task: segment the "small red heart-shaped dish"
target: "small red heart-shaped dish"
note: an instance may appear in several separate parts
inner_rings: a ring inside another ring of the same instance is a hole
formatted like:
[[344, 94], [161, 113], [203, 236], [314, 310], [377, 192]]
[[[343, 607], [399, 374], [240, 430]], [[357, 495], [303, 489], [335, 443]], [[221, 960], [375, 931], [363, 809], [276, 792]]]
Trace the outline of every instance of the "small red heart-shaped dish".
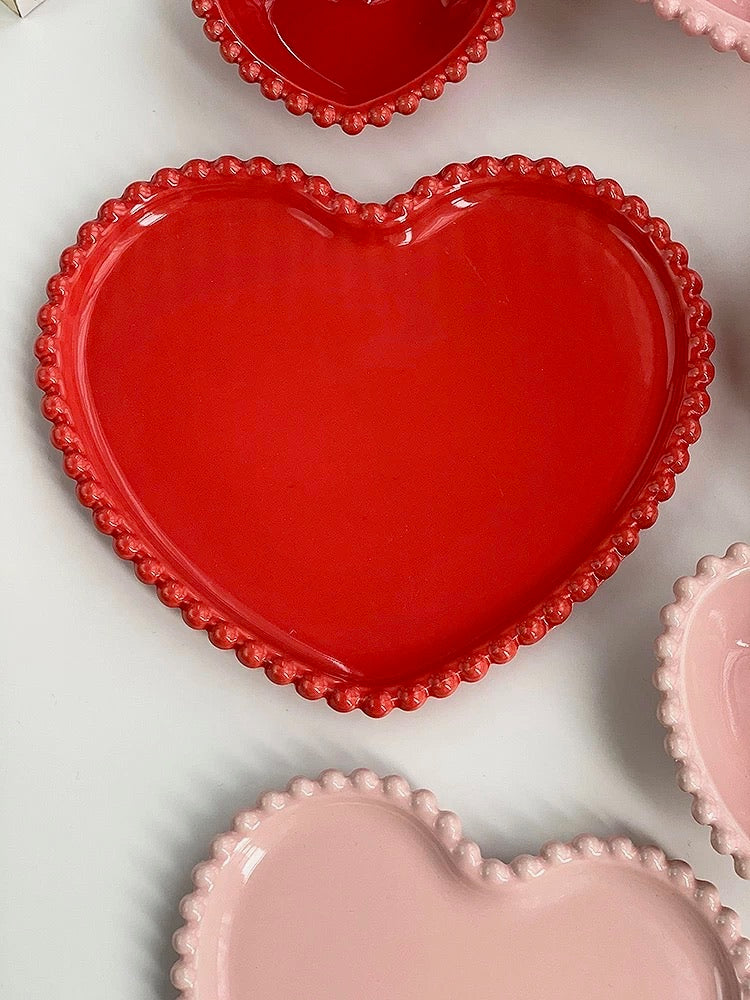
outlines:
[[265, 98], [282, 101], [294, 115], [311, 114], [316, 124], [326, 128], [337, 123], [348, 134], [358, 134], [369, 124], [381, 127], [389, 124], [394, 113], [413, 114], [423, 97], [432, 100], [441, 97], [446, 83], [463, 81], [469, 64], [484, 60], [488, 43], [502, 37], [504, 20], [516, 10], [514, 0], [298, 0], [192, 0], [194, 13], [205, 20], [206, 37], [218, 43], [224, 60], [237, 64], [242, 79], [259, 85]]
[[748, 1000], [750, 996], [750, 943], [741, 937], [737, 913], [722, 907], [715, 887], [696, 880], [689, 866], [652, 847], [638, 848], [625, 836], [603, 841], [590, 835], [544, 847], [539, 857], [521, 856], [509, 864], [483, 858], [477, 845], [463, 838], [458, 816], [440, 810], [432, 793], [412, 790], [402, 777], [381, 778], [362, 769], [348, 776], [329, 770], [318, 781], [296, 778], [284, 793], [265, 793], [255, 808], [236, 817], [233, 830], [215, 839], [211, 858], [193, 872], [195, 891], [181, 903], [185, 924], [173, 937], [179, 958], [171, 977], [183, 1000], [300, 1000], [489, 1000], [493, 998], [537, 1000]]
[[38, 379], [54, 444], [99, 530], [112, 536], [116, 552], [192, 626], [274, 680], [344, 712], [358, 707], [374, 716], [418, 708], [429, 695], [444, 697], [544, 636], [613, 573], [673, 490], [707, 407], [713, 342], [700, 279], [662, 220], [651, 218], [644, 202], [582, 168], [512, 157], [451, 166], [385, 205], [361, 204], [293, 166], [227, 158], [159, 172], [150, 183], [133, 184], [80, 230], [77, 245], [65, 251], [39, 316]]

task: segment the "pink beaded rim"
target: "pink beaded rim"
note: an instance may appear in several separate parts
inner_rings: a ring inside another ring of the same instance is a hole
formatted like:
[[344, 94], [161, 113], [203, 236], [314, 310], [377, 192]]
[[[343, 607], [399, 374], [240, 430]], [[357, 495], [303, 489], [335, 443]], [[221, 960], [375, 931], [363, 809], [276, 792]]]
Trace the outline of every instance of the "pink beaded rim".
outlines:
[[677, 764], [677, 781], [680, 787], [692, 796], [692, 814], [697, 822], [711, 828], [711, 844], [718, 853], [732, 856], [737, 874], [744, 879], [750, 878], [750, 834], [738, 825], [722, 798], [704, 762], [690, 718], [684, 669], [684, 653], [692, 612], [711, 589], [732, 574], [750, 569], [750, 546], [737, 542], [730, 547], [724, 557], [706, 556], [698, 562], [695, 576], [680, 578], [674, 585], [675, 602], [665, 607], [660, 614], [664, 630], [655, 643], [655, 651], [660, 664], [654, 675], [654, 685], [660, 692], [658, 718], [667, 731], [664, 748]]
[[401, 810], [422, 826], [447, 854], [460, 876], [491, 891], [515, 881], [532, 881], [551, 870], [574, 861], [610, 861], [640, 870], [683, 895], [706, 921], [725, 950], [740, 987], [742, 1000], [750, 1000], [750, 942], [741, 936], [740, 920], [735, 912], [721, 905], [718, 890], [710, 883], [697, 880], [690, 866], [682, 861], [668, 859], [662, 850], [652, 846], [638, 847], [626, 836], [603, 840], [591, 835], [581, 836], [569, 843], [553, 842], [544, 846], [538, 856], [521, 855], [508, 864], [492, 859], [484, 859], [477, 844], [463, 837], [460, 819], [453, 813], [440, 810], [434, 794], [426, 790], [413, 790], [404, 778], [394, 775], [382, 779], [368, 769], [358, 769], [347, 776], [335, 770], [324, 771], [316, 781], [301, 777], [293, 779], [284, 792], [267, 792], [259, 797], [255, 808], [235, 816], [232, 829], [213, 840], [210, 859], [198, 865], [193, 872], [194, 891], [181, 901], [180, 912], [185, 924], [173, 935], [173, 946], [179, 957], [171, 972], [172, 983], [180, 992], [180, 1000], [200, 1000], [197, 985], [198, 959], [201, 946], [202, 921], [211, 901], [211, 894], [224, 869], [263, 823], [273, 822], [282, 810], [303, 806], [315, 799], [331, 800], [342, 795], [387, 802], [390, 807]]
[[486, 58], [488, 44], [501, 38], [504, 31], [503, 21], [514, 13], [517, 0], [488, 0], [478, 20], [477, 28], [468, 38], [449, 53], [441, 67], [424, 74], [404, 89], [356, 106], [348, 106], [333, 102], [297, 88], [260, 61], [248, 46], [238, 38], [223, 15], [222, 0], [191, 0], [195, 15], [204, 20], [204, 32], [207, 38], [219, 45], [221, 55], [226, 62], [237, 65], [239, 74], [246, 82], [259, 85], [262, 95], [270, 100], [283, 102], [287, 110], [296, 116], [310, 114], [317, 125], [326, 128], [338, 124], [346, 134], [355, 135], [361, 133], [367, 125], [383, 127], [389, 124], [394, 114], [412, 115], [423, 99], [435, 100], [442, 96], [446, 83], [460, 83], [466, 76], [469, 63], [481, 63]]
[[[570, 616], [574, 604], [587, 600], [637, 546], [640, 532], [656, 522], [659, 504], [673, 496], [676, 476], [688, 467], [690, 446], [701, 436], [700, 420], [711, 405], [707, 390], [715, 372], [709, 359], [715, 344], [709, 328], [711, 308], [701, 296], [703, 281], [689, 266], [686, 247], [672, 241], [668, 223], [650, 216], [646, 203], [636, 196], [626, 196], [614, 180], [597, 180], [588, 167], [566, 167], [552, 158], [535, 161], [516, 155], [500, 160], [486, 156], [467, 164], [451, 164], [438, 174], [418, 180], [411, 191], [383, 204], [366, 204], [338, 193], [323, 178], [307, 176], [297, 165], [277, 165], [261, 157], [246, 161], [228, 156], [213, 162], [194, 160], [179, 169], [163, 168], [148, 182], [131, 183], [121, 198], [104, 203], [96, 219], [81, 226], [76, 244], [62, 252], [59, 272], [47, 284], [48, 300], [37, 316], [41, 335], [36, 339], [37, 383], [43, 394], [41, 413], [52, 423], [51, 442], [62, 454], [64, 472], [75, 481], [78, 500], [91, 511], [96, 529], [111, 537], [117, 556], [132, 563], [138, 580], [155, 587], [162, 604], [180, 610], [186, 625], [205, 632], [215, 647], [234, 651], [244, 666], [262, 669], [275, 684], [291, 685], [307, 700], [325, 699], [339, 713], [360, 709], [370, 717], [383, 718], [395, 708], [414, 712], [430, 697], [447, 698], [464, 682], [480, 682], [493, 664], [507, 664], [522, 645], [533, 645]], [[207, 597], [185, 583], [167, 558], [152, 551], [102, 484], [106, 474], [94, 464], [76, 424], [66, 391], [58, 340], [67, 318], [66, 302], [86, 259], [96, 252], [97, 245], [131, 210], [165, 191], [190, 188], [236, 176], [262, 178], [297, 190], [328, 211], [357, 217], [373, 226], [406, 219], [428, 201], [460, 185], [505, 175], [544, 179], [578, 188], [585, 196], [602, 201], [625, 218], [651, 241], [671, 274], [684, 307], [689, 365], [675, 425], [653, 469], [653, 477], [624, 513], [612, 533], [577, 571], [529, 615], [465, 656], [408, 683], [383, 686], [355, 684], [300, 663], [222, 616]]]
[[705, 35], [714, 49], [720, 52], [736, 51], [742, 60], [750, 63], [750, 23], [728, 12], [722, 10], [709, 0], [638, 0], [642, 3], [652, 2], [658, 15], [667, 20], [678, 19], [683, 29], [687, 34], [695, 36]]

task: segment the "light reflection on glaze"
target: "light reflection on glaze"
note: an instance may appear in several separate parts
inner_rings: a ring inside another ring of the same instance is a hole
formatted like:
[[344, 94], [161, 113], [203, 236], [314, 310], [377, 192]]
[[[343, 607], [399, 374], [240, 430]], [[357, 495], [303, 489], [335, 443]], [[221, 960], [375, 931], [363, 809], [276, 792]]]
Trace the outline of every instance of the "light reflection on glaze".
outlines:
[[750, 833], [750, 570], [745, 569], [720, 579], [704, 593], [693, 613], [686, 636], [685, 655], [686, 686], [691, 720], [699, 750], [719, 795], [745, 833]]
[[750, 0], [710, 0], [713, 6], [742, 20], [750, 21]]

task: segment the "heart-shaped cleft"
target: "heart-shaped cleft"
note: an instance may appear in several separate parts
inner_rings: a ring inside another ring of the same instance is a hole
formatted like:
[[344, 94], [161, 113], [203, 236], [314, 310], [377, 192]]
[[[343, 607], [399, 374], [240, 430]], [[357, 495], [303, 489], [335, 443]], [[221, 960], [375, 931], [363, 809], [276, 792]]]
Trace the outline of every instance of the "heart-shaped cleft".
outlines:
[[737, 915], [721, 906], [715, 888], [696, 880], [686, 863], [668, 860], [657, 848], [637, 848], [625, 837], [604, 841], [589, 836], [546, 846], [539, 857], [521, 857], [509, 864], [483, 859], [477, 845], [463, 838], [457, 816], [440, 811], [431, 792], [411, 790], [401, 777], [380, 779], [367, 770], [347, 776], [326, 771], [317, 782], [296, 778], [285, 792], [262, 795], [256, 808], [237, 816], [233, 831], [215, 840], [212, 857], [194, 872], [195, 891], [180, 906], [186, 923], [173, 940], [180, 957], [171, 977], [183, 1000], [244, 1000], [255, 996], [270, 1000], [383, 1000], [493, 1000], [497, 998], [585, 1000], [746, 1000], [750, 995], [750, 943], [740, 937]]
[[205, 22], [204, 29], [208, 38], [218, 43], [224, 60], [237, 64], [242, 79], [259, 85], [265, 98], [282, 101], [294, 115], [311, 114], [316, 124], [326, 128], [337, 123], [348, 134], [360, 133], [368, 125], [387, 126], [395, 113], [412, 114], [423, 98], [434, 100], [441, 96], [446, 84], [463, 81], [469, 64], [484, 60], [488, 43], [502, 37], [504, 20], [515, 11], [515, 0], [303, 0], [193, 0], [193, 9]]
[[361, 204], [295, 167], [228, 158], [159, 172], [150, 183], [135, 184], [81, 229], [77, 246], [65, 251], [40, 317], [38, 378], [55, 445], [98, 527], [169, 607], [247, 665], [343, 712], [358, 707], [375, 717], [451, 694], [462, 680], [475, 681], [562, 622], [616, 570], [675, 487], [708, 406], [712, 342], [701, 282], [663, 221], [651, 218], [643, 201], [577, 167], [513, 157], [452, 166], [385, 205]]

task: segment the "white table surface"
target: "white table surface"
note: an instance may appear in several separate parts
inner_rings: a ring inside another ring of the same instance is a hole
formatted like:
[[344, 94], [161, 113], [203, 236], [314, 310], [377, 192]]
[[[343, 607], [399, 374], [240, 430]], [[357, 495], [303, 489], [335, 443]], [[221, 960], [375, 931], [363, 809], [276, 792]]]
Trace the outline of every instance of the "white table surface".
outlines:
[[[294, 118], [242, 82], [205, 39], [187, 0], [49, 0], [23, 22], [0, 6], [0, 383], [3, 486], [0, 736], [0, 996], [5, 1000], [167, 1000], [178, 900], [189, 887], [190, 870], [238, 809], [295, 774], [366, 764], [432, 788], [489, 855], [508, 859], [554, 838], [624, 832], [688, 860], [750, 924], [750, 891], [690, 817], [690, 799], [677, 789], [655, 717], [651, 645], [674, 578], [692, 570], [697, 558], [750, 535], [750, 67], [689, 37], [631, 0], [525, 0], [485, 62], [435, 104], [353, 139]], [[34, 318], [60, 251], [106, 198], [162, 166], [227, 153], [295, 161], [363, 200], [383, 200], [453, 160], [517, 152], [581, 162], [645, 198], [688, 246], [715, 312], [717, 380], [703, 438], [660, 519], [611, 581], [564, 626], [481, 683], [409, 716], [397, 712], [380, 722], [310, 704], [241, 667], [167, 612], [94, 530], [50, 448], [33, 381]]]

